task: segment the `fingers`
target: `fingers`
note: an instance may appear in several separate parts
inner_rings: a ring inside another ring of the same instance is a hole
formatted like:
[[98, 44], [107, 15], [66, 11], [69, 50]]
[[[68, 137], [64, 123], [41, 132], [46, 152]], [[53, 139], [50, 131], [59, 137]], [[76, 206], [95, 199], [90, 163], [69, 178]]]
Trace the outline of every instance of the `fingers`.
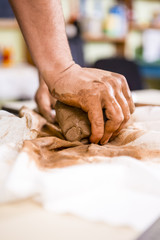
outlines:
[[93, 103], [89, 109], [88, 113], [88, 117], [91, 124], [91, 132], [90, 141], [93, 143], [98, 143], [101, 139], [103, 137], [104, 131], [104, 123], [102, 109], [100, 101], [98, 103], [97, 101], [93, 107]]
[[[128, 85], [127, 84], [125, 78], [122, 82], [122, 86], [121, 84], [118, 88], [115, 83], [116, 81], [117, 80], [117, 84], [119, 84], [119, 82], [116, 78], [114, 84], [114, 86], [110, 87], [108, 85], [105, 85], [105, 91], [101, 92], [101, 97], [102, 101], [95, 106], [90, 109], [88, 113], [88, 116], [91, 123], [91, 128], [92, 132], [91, 139], [90, 137], [91, 142], [97, 143], [100, 141], [101, 144], [106, 144], [109, 140], [112, 137], [116, 136], [125, 125], [126, 123], [129, 119], [131, 114], [134, 110], [134, 106]], [[105, 108], [105, 113], [108, 120], [106, 122], [104, 126], [104, 122], [102, 112], [102, 108]]]
[[41, 92], [41, 88], [40, 90], [39, 88], [36, 94], [35, 99], [37, 103], [39, 111], [49, 122], [53, 123], [55, 118], [55, 114], [53, 112], [51, 107], [52, 103], [50, 98], [49, 91], [48, 93], [44, 91], [44, 88]]
[[[122, 129], [123, 129], [125, 125], [130, 118], [130, 115], [134, 112], [135, 108], [130, 90], [128, 86], [128, 84], [124, 76], [117, 74], [117, 77], [115, 74], [116, 79], [121, 79], [121, 83], [119, 87], [117, 86], [116, 85], [116, 81], [115, 81], [113, 86], [112, 84], [113, 89], [116, 89], [116, 95], [115, 93], [116, 99], [121, 108], [123, 115], [124, 119], [121, 123], [119, 127], [116, 131], [114, 131], [112, 135], [110, 133], [110, 138], [111, 140], [118, 135], [121, 130]], [[105, 143], [107, 141], [106, 139]], [[107, 129], [107, 126], [106, 127]]]
[[[128, 85], [126, 82], [125, 77], [122, 83], [122, 87], [120, 88], [114, 86], [115, 97], [116, 98], [109, 101], [106, 98], [105, 106], [106, 110], [105, 112], [108, 119], [105, 125], [105, 130], [104, 135], [100, 142], [102, 144], [106, 144], [109, 140], [111, 138], [115, 138], [113, 137], [117, 136], [121, 129], [123, 129], [126, 123], [130, 118], [131, 113], [134, 111], [134, 106], [130, 92]], [[108, 105], [109, 107], [106, 106]], [[122, 90], [123, 88], [123, 92]], [[125, 92], [125, 96], [124, 94]]]
[[115, 98], [113, 97], [110, 99], [106, 99], [105, 102], [105, 113], [108, 120], [106, 121], [105, 126], [104, 133], [103, 137], [100, 142], [102, 144], [106, 144], [109, 140], [114, 132], [119, 128], [124, 120], [124, 116], [121, 108], [119, 104]]
[[135, 109], [134, 101], [133, 103], [132, 95], [129, 88], [128, 84], [124, 76], [121, 75], [122, 85], [122, 91], [124, 95], [125, 99], [126, 98], [130, 111], [131, 115], [134, 111]]
[[130, 109], [127, 101], [123, 94], [124, 93], [117, 93], [116, 95], [116, 99], [118, 102], [122, 110], [123, 115], [124, 119], [119, 128], [113, 133], [112, 137], [113, 139], [116, 135], [117, 136], [121, 129], [123, 129], [125, 125], [130, 118]]
[[50, 106], [47, 106], [41, 105], [41, 107], [39, 107], [39, 111], [47, 120], [48, 121], [52, 123], [54, 122], [55, 115]]

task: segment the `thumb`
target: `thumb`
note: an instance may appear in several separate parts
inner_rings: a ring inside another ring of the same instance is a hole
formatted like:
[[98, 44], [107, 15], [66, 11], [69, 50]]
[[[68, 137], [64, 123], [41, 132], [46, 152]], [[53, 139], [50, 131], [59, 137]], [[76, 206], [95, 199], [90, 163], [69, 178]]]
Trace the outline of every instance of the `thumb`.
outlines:
[[44, 118], [48, 119], [46, 120], [52, 123], [54, 122], [55, 115], [51, 107], [51, 101], [49, 95], [44, 93], [43, 91], [43, 95], [41, 92], [41, 94], [37, 93], [39, 94], [36, 94], [36, 98], [35, 98], [37, 103], [40, 114], [42, 114]]

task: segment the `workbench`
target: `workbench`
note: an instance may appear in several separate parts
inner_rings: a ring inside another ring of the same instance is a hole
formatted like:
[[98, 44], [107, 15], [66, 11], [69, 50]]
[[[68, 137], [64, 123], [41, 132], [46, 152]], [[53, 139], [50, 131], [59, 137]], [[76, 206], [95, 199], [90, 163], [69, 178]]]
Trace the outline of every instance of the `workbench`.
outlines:
[[[136, 239], [141, 232], [139, 232], [134, 229], [124, 226], [112, 226], [106, 223], [89, 221], [79, 217], [74, 216], [67, 214], [57, 214], [51, 211], [44, 210], [41, 205], [31, 199], [25, 199], [17, 202], [5, 203], [0, 205], [0, 239], [4, 240], [8, 240], [12, 239], [21, 240], [21, 239], [26, 240], [30, 239], [31, 240], [39, 239], [40, 240], [44, 239], [48, 240], [53, 239], [57, 240], [66, 239], [77, 239], [90, 239], [94, 240], [98, 239], [123, 240], [131, 240]], [[160, 92], [157, 90], [146, 90], [142, 91], [134, 92], [135, 102], [145, 104], [155, 104], [159, 105], [160, 101]]]

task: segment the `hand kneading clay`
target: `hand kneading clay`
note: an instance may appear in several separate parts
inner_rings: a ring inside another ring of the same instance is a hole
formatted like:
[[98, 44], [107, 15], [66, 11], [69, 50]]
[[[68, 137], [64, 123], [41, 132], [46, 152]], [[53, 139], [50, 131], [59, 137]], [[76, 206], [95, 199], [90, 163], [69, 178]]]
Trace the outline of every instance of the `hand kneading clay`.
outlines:
[[57, 120], [65, 138], [69, 141], [79, 141], [81, 140], [89, 137], [91, 133], [91, 129], [89, 120], [87, 114], [82, 110], [78, 108], [69, 106], [58, 101], [57, 100], [55, 107], [56, 112], [56, 116]]

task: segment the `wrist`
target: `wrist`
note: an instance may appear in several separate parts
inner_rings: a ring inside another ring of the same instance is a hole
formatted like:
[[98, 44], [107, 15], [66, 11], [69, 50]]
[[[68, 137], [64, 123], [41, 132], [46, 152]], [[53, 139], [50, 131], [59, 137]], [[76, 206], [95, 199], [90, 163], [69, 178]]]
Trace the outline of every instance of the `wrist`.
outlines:
[[[71, 68], [72, 65], [75, 65], [75, 63], [72, 59], [67, 61], [61, 60], [59, 60], [55, 62], [56, 63], [51, 66], [44, 66], [46, 67], [42, 69], [41, 74], [42, 77], [44, 81], [47, 85], [51, 92], [54, 87], [55, 83], [57, 83], [57, 82], [61, 77], [66, 70], [67, 72], [67, 69]], [[43, 80], [42, 83], [43, 85]]]

